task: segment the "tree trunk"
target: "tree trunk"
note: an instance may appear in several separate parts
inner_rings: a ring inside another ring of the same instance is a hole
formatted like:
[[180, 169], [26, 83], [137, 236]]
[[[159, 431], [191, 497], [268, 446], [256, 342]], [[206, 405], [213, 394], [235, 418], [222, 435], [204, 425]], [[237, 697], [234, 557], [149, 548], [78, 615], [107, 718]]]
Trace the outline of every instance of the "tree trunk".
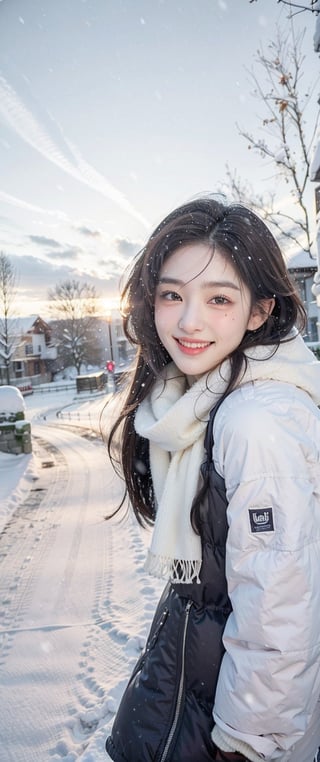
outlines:
[[10, 385], [10, 367], [8, 363], [5, 370], [6, 378], [7, 385]]

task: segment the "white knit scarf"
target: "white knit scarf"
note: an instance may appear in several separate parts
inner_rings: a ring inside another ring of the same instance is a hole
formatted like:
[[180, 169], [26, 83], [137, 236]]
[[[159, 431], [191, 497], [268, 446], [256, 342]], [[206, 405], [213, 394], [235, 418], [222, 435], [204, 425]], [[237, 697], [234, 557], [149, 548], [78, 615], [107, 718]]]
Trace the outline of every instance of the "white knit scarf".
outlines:
[[[200, 537], [192, 529], [190, 518], [191, 505], [198, 488], [200, 466], [204, 459], [204, 436], [211, 409], [225, 391], [230, 372], [230, 364], [228, 359], [218, 368], [203, 376], [189, 388], [186, 378], [173, 363], [169, 364], [159, 379], [155, 383], [151, 393], [138, 407], [135, 419], [135, 428], [138, 434], [150, 441], [150, 464], [157, 505], [156, 517], [151, 544], [145, 568], [154, 576], [167, 578], [174, 582], [188, 583], [199, 580], [202, 558]], [[316, 404], [320, 404], [320, 366], [299, 335], [294, 340], [281, 344], [272, 357], [272, 347], [256, 347], [247, 353], [247, 367], [240, 384], [259, 379], [272, 379], [292, 383], [305, 389], [315, 400]]]

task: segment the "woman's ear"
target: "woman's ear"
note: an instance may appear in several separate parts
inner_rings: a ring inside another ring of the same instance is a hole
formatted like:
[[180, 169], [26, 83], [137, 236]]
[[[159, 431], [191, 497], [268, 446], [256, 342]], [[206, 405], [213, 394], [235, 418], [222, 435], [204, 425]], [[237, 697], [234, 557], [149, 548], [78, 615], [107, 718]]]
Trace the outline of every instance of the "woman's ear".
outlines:
[[267, 299], [262, 299], [255, 303], [252, 309], [247, 326], [247, 330], [255, 331], [266, 321], [272, 312], [274, 308], [275, 304], [275, 298], [265, 298]]

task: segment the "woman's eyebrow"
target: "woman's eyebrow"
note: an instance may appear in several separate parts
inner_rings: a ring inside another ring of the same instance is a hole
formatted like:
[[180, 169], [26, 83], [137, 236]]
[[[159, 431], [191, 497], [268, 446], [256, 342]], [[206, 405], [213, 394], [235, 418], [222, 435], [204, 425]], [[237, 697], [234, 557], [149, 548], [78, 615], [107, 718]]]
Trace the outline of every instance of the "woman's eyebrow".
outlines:
[[[235, 283], [231, 281], [225, 280], [219, 280], [215, 281], [206, 281], [201, 284], [201, 289], [221, 287], [227, 288], [231, 288], [235, 290], [240, 291], [240, 287]], [[158, 283], [159, 285], [163, 284], [167, 284], [176, 285], [182, 287], [186, 285], [191, 281], [184, 282], [180, 279], [168, 276], [163, 276], [159, 278]]]

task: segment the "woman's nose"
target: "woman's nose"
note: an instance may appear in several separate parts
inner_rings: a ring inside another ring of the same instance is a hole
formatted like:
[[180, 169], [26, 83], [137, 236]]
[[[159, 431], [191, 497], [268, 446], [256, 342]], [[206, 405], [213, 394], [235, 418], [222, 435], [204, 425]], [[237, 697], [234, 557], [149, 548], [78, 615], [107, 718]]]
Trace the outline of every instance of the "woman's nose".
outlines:
[[203, 318], [202, 311], [200, 306], [194, 305], [184, 305], [184, 308], [180, 317], [178, 324], [179, 329], [188, 333], [189, 333], [203, 329]]

